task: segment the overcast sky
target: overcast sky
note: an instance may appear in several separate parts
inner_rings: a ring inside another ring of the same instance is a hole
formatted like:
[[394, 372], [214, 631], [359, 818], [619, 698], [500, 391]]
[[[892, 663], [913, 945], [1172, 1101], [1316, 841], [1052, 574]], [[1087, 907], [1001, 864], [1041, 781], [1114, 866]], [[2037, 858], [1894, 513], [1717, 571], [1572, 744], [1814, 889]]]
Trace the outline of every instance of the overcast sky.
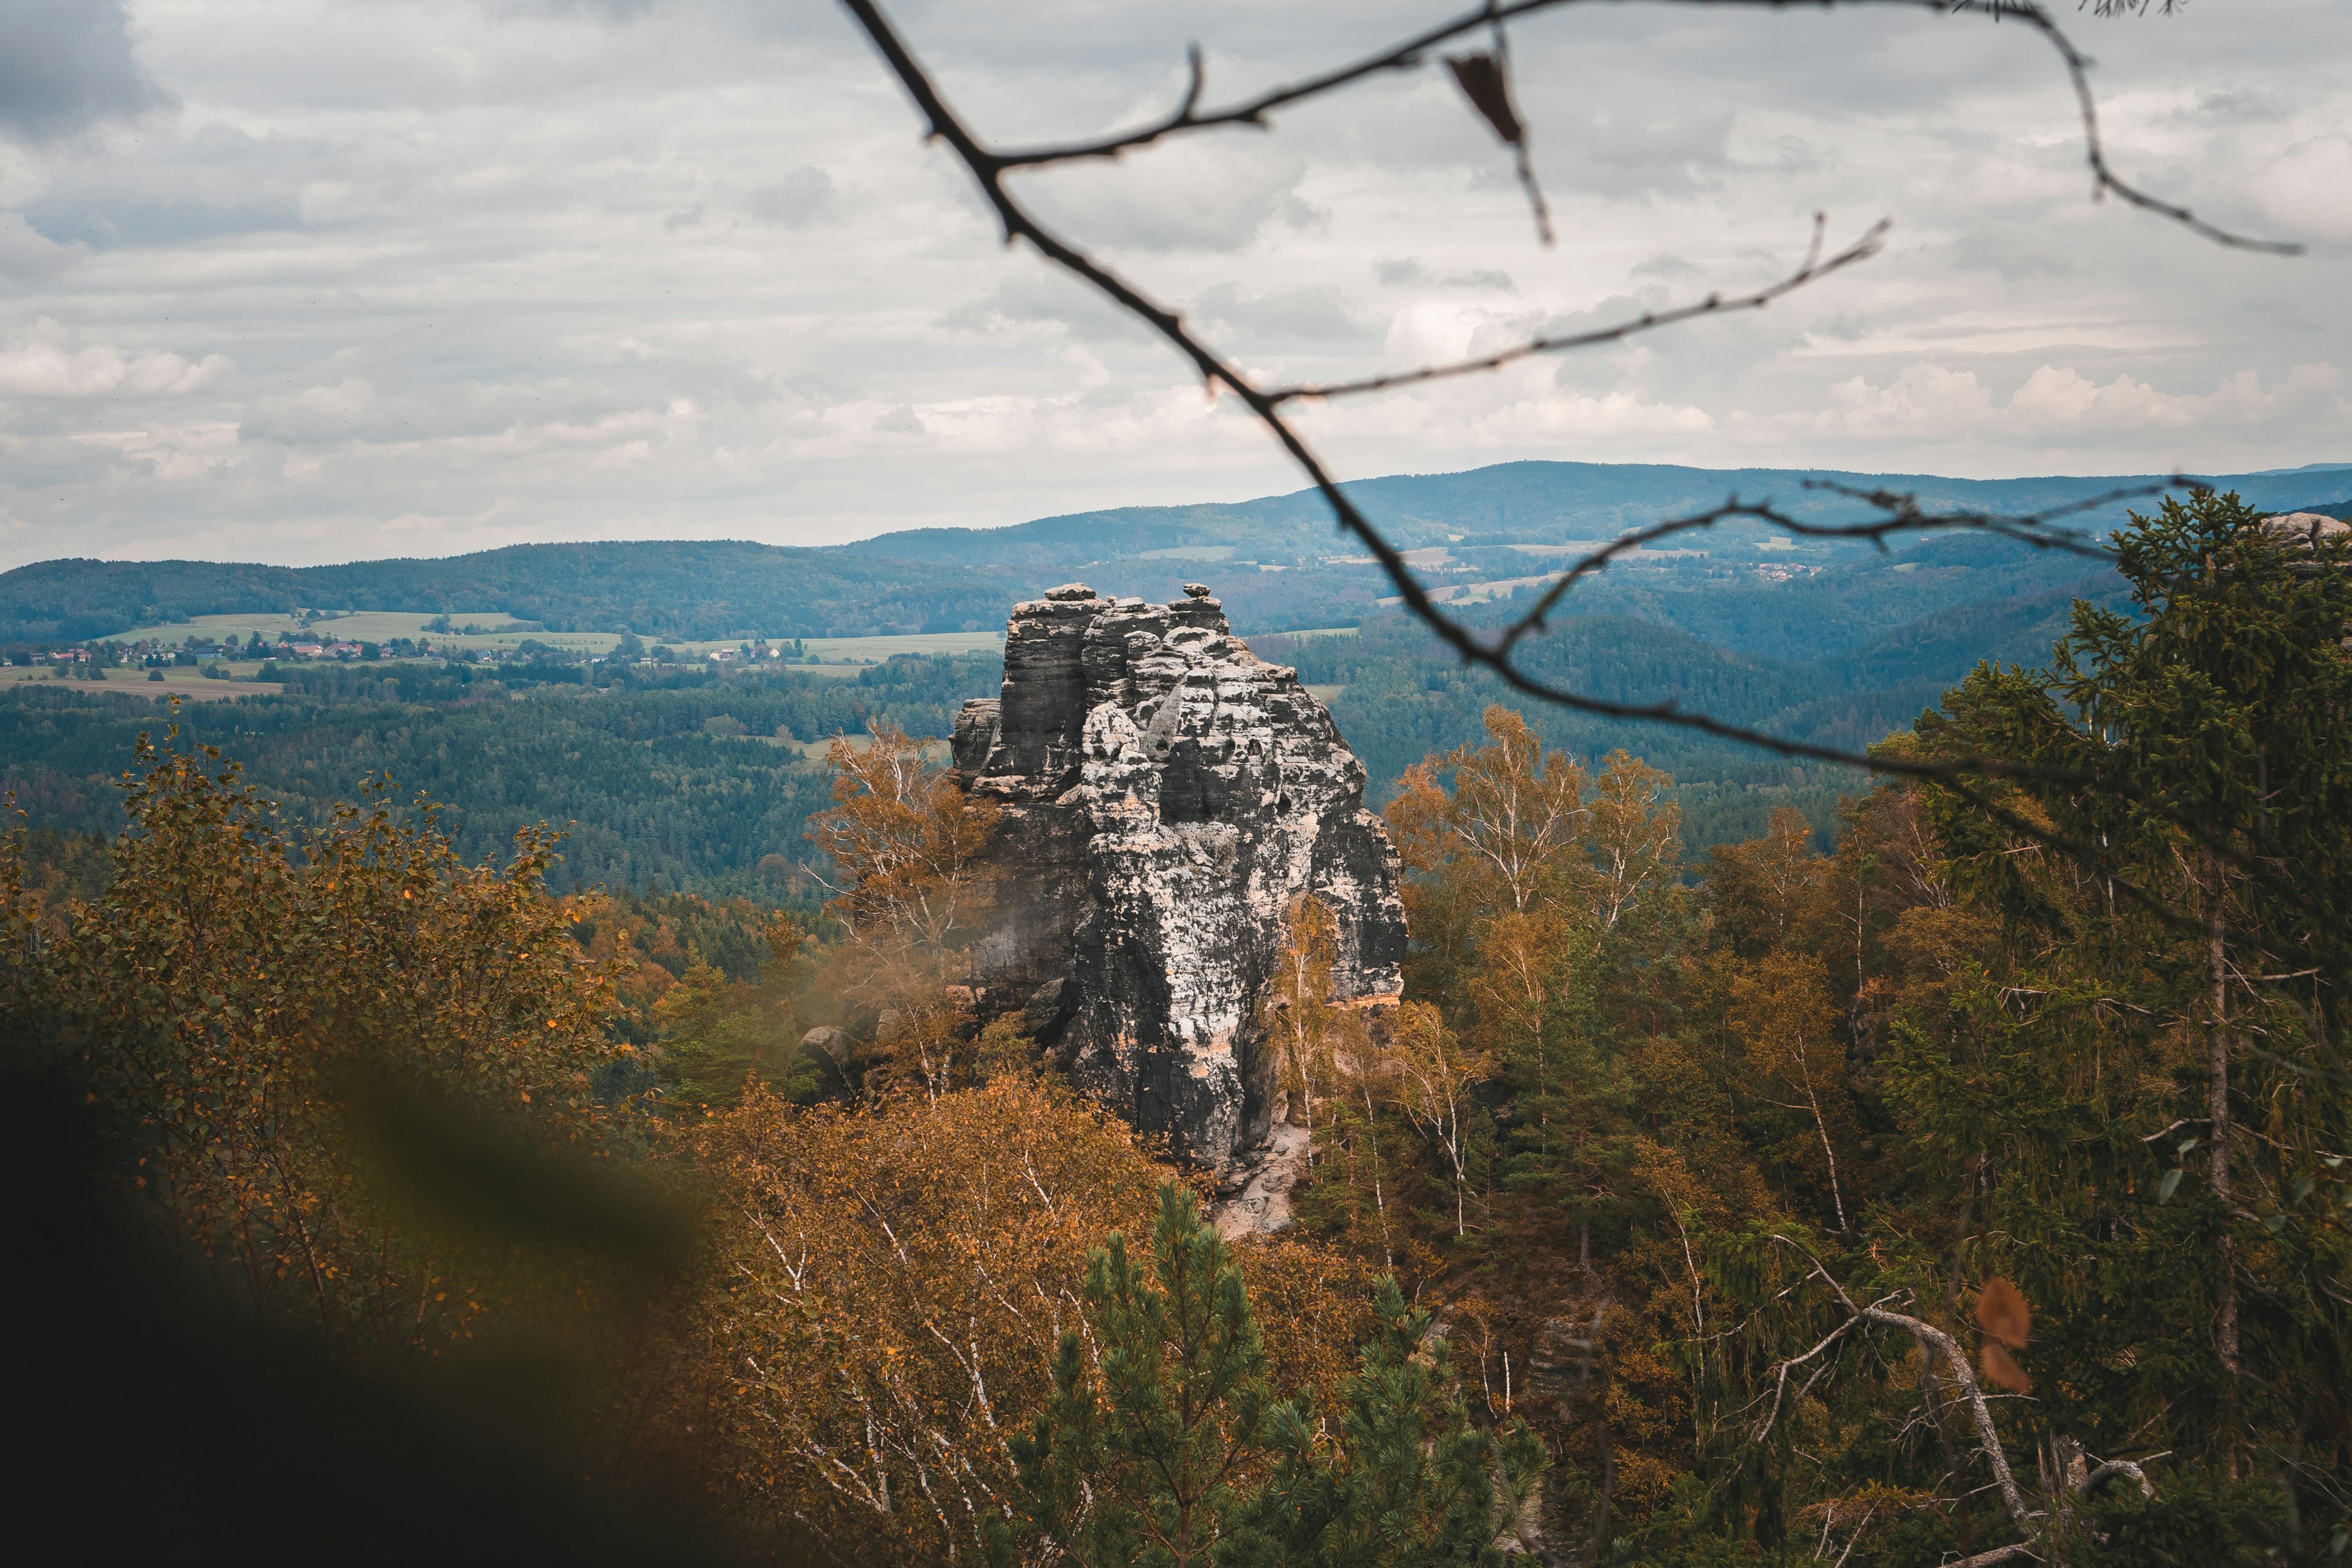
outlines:
[[[918, 524], [992, 525], [1116, 504], [1240, 498], [1300, 487], [1255, 426], [1206, 397], [1167, 351], [1024, 250], [1004, 251], [950, 157], [920, 142], [908, 106], [840, 10], [820, 0], [0, 0], [0, 567], [66, 554], [315, 562], [539, 540], [695, 536], [816, 544]], [[1277, 123], [1028, 182], [1037, 202], [1252, 367], [1297, 376], [1391, 367], [1764, 281], [1796, 262], [1817, 208], [1839, 240], [1891, 217], [1886, 254], [1766, 313], [1309, 415], [1311, 432], [1346, 476], [1451, 470], [1524, 457], [2004, 475], [2273, 467], [2352, 458], [2352, 12], [2336, 0], [2198, 0], [2171, 19], [2066, 19], [2096, 55], [2112, 160], [2122, 172], [2221, 222], [2309, 244], [2296, 261], [2226, 251], [2088, 192], [2065, 79], [2026, 29], [1970, 16], [1711, 14], [1690, 7], [1574, 7], [1516, 35], [1520, 98], [1561, 239], [1539, 247], [1501, 151], [1440, 71], [1401, 75]], [[1130, 124], [1179, 92], [1186, 41], [1206, 48], [1214, 99], [1355, 52], [1441, 10], [1397, 2], [902, 0], [894, 14], [983, 132], [1015, 141]]]

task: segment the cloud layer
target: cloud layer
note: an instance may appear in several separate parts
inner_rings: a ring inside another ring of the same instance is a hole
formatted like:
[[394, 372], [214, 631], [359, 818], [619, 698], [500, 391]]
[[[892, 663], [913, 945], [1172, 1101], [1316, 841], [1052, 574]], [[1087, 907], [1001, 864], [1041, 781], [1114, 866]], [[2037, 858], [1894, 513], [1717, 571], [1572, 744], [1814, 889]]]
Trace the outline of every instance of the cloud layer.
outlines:
[[[816, 1], [0, 0], [0, 567], [65, 553], [316, 561], [540, 539], [696, 535], [811, 544], [926, 523], [989, 525], [1102, 505], [1240, 497], [1297, 486], [1264, 437], [1147, 334], [1024, 250], [1011, 250], [836, 7]], [[1310, 432], [1345, 475], [1441, 470], [1522, 456], [2002, 474], [2276, 467], [2352, 456], [2352, 16], [2328, 0], [2108, 23], [2070, 17], [2095, 48], [2113, 160], [2124, 172], [2226, 224], [2305, 239], [2312, 254], [2292, 262], [2222, 251], [2087, 191], [2063, 79], [2034, 39], [1973, 17], [1574, 9], [1521, 28], [1513, 53], [1561, 242], [1540, 248], [1500, 150], [1439, 71], [1392, 76], [1278, 123], [1021, 182], [1035, 204], [1257, 371], [1301, 380], [1366, 373], [1754, 287], [1795, 264], [1819, 210], [1840, 237], [1892, 216], [1887, 254], [1770, 310], [1307, 414]], [[1302, 7], [1139, 0], [1119, 7], [905, 0], [897, 13], [957, 104], [1013, 142], [1131, 124], [1181, 92], [1184, 44], [1202, 41], [1215, 97], [1291, 78], [1434, 15], [1398, 0]]]

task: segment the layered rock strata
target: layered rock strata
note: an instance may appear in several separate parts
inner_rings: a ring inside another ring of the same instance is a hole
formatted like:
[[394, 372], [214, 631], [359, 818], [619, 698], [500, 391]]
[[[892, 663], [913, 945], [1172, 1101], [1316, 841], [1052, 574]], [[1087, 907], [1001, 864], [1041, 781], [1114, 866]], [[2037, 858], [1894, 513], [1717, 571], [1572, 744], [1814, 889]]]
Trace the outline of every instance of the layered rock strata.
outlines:
[[1188, 1158], [1235, 1178], [1268, 1145], [1276, 1067], [1254, 1030], [1256, 1002], [1281, 949], [1285, 913], [1302, 894], [1319, 897], [1338, 918], [1337, 999], [1377, 1007], [1397, 996], [1406, 936], [1396, 857], [1379, 818], [1363, 806], [1364, 770], [1293, 670], [1264, 663], [1230, 632], [1219, 602], [1195, 583], [1173, 604], [1104, 599], [1076, 583], [1015, 607], [1008, 630], [1002, 697], [967, 702], [955, 726], [954, 758], [964, 788], [1000, 803], [998, 924], [979, 947], [977, 967], [992, 1011], [1016, 1008], [1079, 1086]]

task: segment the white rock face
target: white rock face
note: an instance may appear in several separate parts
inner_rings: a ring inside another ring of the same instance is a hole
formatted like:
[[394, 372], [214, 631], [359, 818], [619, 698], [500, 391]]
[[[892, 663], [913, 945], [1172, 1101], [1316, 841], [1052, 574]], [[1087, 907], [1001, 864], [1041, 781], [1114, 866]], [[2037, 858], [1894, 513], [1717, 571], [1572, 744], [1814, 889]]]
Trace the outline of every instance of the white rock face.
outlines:
[[1291, 669], [1265, 664], [1229, 632], [1220, 606], [1202, 590], [1171, 605], [1100, 599], [1073, 584], [1015, 608], [1008, 633], [1003, 697], [967, 704], [955, 729], [956, 763], [967, 788], [1004, 806], [998, 852], [1002, 925], [980, 948], [980, 977], [996, 997], [1027, 999], [1026, 1018], [1082, 1087], [1195, 1162], [1233, 1176], [1261, 1154], [1269, 1137], [1274, 1071], [1253, 1032], [1255, 1002], [1279, 952], [1285, 912], [1304, 893], [1324, 900], [1339, 921], [1335, 998], [1367, 1004], [1396, 996], [1406, 939], [1396, 857], [1379, 819], [1363, 806], [1364, 770]]

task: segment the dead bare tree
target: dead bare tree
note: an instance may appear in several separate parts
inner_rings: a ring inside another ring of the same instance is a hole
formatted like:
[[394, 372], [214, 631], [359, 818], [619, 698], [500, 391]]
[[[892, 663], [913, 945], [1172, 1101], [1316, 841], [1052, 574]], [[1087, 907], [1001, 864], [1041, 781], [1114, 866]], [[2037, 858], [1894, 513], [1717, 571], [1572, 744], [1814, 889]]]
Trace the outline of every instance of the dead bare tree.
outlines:
[[[1521, 614], [1496, 631], [1471, 626], [1448, 612], [1417, 579], [1399, 549], [1359, 509], [1297, 428], [1289, 412], [1303, 401], [1341, 399], [1489, 371], [1528, 357], [1615, 342], [1704, 317], [1758, 309], [1877, 255], [1889, 225], [1878, 222], [1842, 248], [1824, 254], [1826, 222], [1818, 216], [1805, 260], [1784, 278], [1747, 294], [1706, 298], [1572, 335], [1538, 335], [1500, 351], [1389, 374], [1328, 382], [1263, 385], [1142, 287], [1048, 226], [1008, 188], [1008, 176], [1023, 171], [1110, 160], [1177, 139], [1241, 128], [1269, 131], [1276, 115], [1386, 74], [1422, 68], [1443, 45], [1486, 34], [1486, 50], [1444, 57], [1465, 97], [1512, 151], [1540, 234], [1549, 238], [1549, 219], [1511, 94], [1508, 26], [1583, 0], [1494, 0], [1296, 82], [1217, 106], [1209, 103], [1206, 67], [1198, 46], [1190, 50], [1188, 85], [1175, 109], [1146, 125], [1100, 138], [1010, 150], [992, 146], [947, 103], [928, 69], [876, 0], [842, 0], [914, 101], [931, 139], [944, 142], [966, 167], [1011, 244], [1022, 241], [1157, 331], [1214, 392], [1231, 392], [1248, 408], [1329, 505], [1337, 526], [1369, 549], [1412, 612], [1469, 664], [1483, 667], [1522, 695], [1600, 716], [1664, 723], [1795, 758], [1944, 780], [2030, 772], [1990, 758], [1931, 760], [1877, 757], [1761, 732], [1674, 704], [1614, 702], [1533, 675], [1518, 657], [1576, 583], [1641, 546], [1738, 517], [1765, 522], [1801, 537], [1885, 540], [1897, 535], [1958, 529], [1996, 534], [2032, 547], [2105, 558], [2103, 549], [2062, 524], [2071, 516], [2192, 482], [2185, 476], [2111, 493], [2062, 509], [2025, 516], [1923, 511], [1911, 495], [1811, 485], [1867, 504], [1877, 516], [1852, 525], [1811, 522], [1769, 502], [1738, 499], [1632, 532], [1568, 566]], [[2042, 6], [2032, 0], [1822, 0], [1824, 8], [1915, 11], [1936, 16], [1979, 11], [2023, 28], [2053, 48], [2077, 99], [2084, 153], [2096, 197], [2110, 195], [2228, 247], [2282, 255], [2299, 254], [2300, 246], [2234, 235], [2117, 176], [2106, 158], [2086, 57]], [[1671, 0], [1716, 7], [1785, 9], [1784, 0]], [[2148, 0], [2099, 0], [2099, 12], [2145, 9]]]
[[[1937, 1394], [1939, 1366], [1946, 1368], [2005, 1512], [2022, 1538], [2016, 1542], [1966, 1555], [1946, 1568], [1993, 1568], [2011, 1562], [2044, 1561], [2043, 1542], [2054, 1531], [2068, 1528], [2076, 1506], [2113, 1479], [2130, 1479], [2147, 1498], [2156, 1492], [2139, 1462], [2116, 1458], [2092, 1465], [2078, 1444], [2064, 1437], [2053, 1440], [2041, 1468], [2044, 1507], [2034, 1508], [2018, 1481], [2003, 1447], [1988, 1398], [1974, 1372], [1968, 1353], [1951, 1334], [1923, 1318], [1893, 1309], [1893, 1303], [1907, 1300], [1908, 1291], [1858, 1304], [1816, 1255], [1800, 1242], [1776, 1233], [1771, 1240], [1801, 1255], [1810, 1265], [1807, 1276], [1826, 1284], [1846, 1316], [1810, 1350], [1775, 1364], [1771, 1406], [1753, 1430], [1753, 1441], [1767, 1437], [1787, 1406], [1790, 1382], [1801, 1368], [1813, 1366], [1798, 1393], [1799, 1401], [1829, 1372], [1828, 1353], [1845, 1340], [1876, 1326], [1899, 1330], [1912, 1338], [1922, 1358], [1921, 1389], [1940, 1439], [1944, 1437]], [[1959, 1500], [1962, 1461], [1952, 1452], [1950, 1461], [1956, 1501]]]

